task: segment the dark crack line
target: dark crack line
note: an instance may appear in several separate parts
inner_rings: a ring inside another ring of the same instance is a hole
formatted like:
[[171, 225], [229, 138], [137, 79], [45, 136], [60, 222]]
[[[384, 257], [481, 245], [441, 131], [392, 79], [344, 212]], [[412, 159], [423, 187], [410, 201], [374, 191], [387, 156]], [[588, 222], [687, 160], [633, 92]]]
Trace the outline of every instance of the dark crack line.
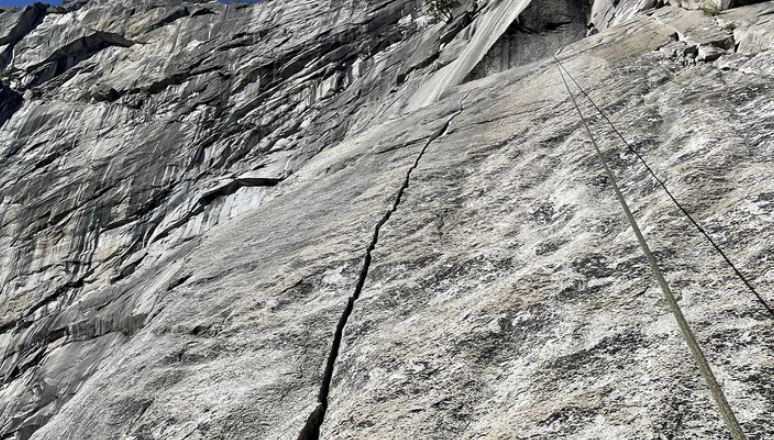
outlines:
[[451, 123], [464, 109], [463, 104], [467, 95], [462, 99], [460, 109], [446, 121], [443, 127], [433, 133], [420, 151], [411, 167], [407, 171], [404, 181], [398, 190], [392, 204], [376, 225], [370, 242], [366, 249], [363, 263], [354, 292], [348, 299], [347, 304], [337, 324], [328, 358], [326, 364], [318, 397], [318, 405], [311, 413], [298, 436], [298, 440], [318, 440], [320, 436], [320, 430], [324, 420], [328, 405], [328, 399], [336, 361], [339, 354], [344, 329], [364, 286], [372, 259], [372, 253], [377, 245], [381, 229], [398, 209], [405, 191], [409, 187], [412, 173], [418, 166], [431, 143], [440, 137], [446, 134]]

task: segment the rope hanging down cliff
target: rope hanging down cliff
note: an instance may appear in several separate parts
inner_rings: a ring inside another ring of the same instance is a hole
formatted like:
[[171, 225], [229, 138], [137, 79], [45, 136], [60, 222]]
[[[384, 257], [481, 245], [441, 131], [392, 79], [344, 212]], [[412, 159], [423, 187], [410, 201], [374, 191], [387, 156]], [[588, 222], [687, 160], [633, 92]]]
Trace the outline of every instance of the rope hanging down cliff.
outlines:
[[683, 336], [699, 367], [701, 373], [728, 429], [735, 440], [745, 440], [746, 438], [735, 416], [696, 339], [661, 271], [638, 225], [602, 152], [595, 139], [567, 81], [558, 58], [554, 57], [557, 63], [562, 80], [590, 139], [609, 179], [630, 225], [635, 233], [637, 240], [662, 291], [663, 295], [675, 318]]
[[585, 90], [576, 80], [563, 64], [555, 57], [557, 62], [561, 68], [585, 97], [610, 126], [614, 132], [621, 140], [630, 152], [634, 154], [660, 186], [671, 200], [685, 216], [705, 238], [724, 260], [746, 287], [769, 313], [774, 319], [774, 310], [741, 272], [720, 247], [679, 201], [675, 198], [662, 179], [658, 177], [636, 148], [628, 142], [605, 113], [597, 105]]

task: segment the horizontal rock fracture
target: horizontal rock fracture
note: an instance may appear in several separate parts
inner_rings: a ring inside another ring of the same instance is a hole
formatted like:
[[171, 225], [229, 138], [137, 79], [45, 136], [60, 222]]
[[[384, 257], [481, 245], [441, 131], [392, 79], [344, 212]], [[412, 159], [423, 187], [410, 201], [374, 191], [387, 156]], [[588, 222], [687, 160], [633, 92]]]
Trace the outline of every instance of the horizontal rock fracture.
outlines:
[[579, 116], [606, 174], [609, 179], [627, 219], [635, 234], [640, 247], [647, 259], [652, 272], [658, 283], [665, 299], [675, 318], [683, 336], [698, 365], [701, 373], [717, 406], [725, 424], [734, 440], [745, 440], [746, 436], [741, 429], [738, 421], [723, 392], [682, 311], [643, 235], [599, 146], [596, 141], [564, 75], [562, 63], [554, 56], [564, 85]]
[[354, 292], [348, 299], [347, 304], [337, 324], [333, 340], [323, 375], [321, 387], [318, 396], [318, 404], [307, 419], [298, 436], [298, 440], [317, 440], [320, 436], [320, 431], [328, 406], [328, 398], [332, 381], [334, 368], [339, 352], [343, 336], [344, 329], [364, 286], [372, 259], [372, 253], [376, 247], [381, 229], [398, 209], [405, 191], [409, 186], [412, 173], [416, 169], [431, 143], [446, 133], [452, 121], [463, 111], [463, 107], [451, 116], [441, 128], [432, 134], [417, 155], [413, 163], [408, 169], [403, 182], [397, 192], [392, 204], [375, 226], [371, 241], [367, 247], [362, 266]]
[[671, 200], [685, 216], [689, 221], [705, 238], [724, 260], [742, 282], [768, 312], [773, 319], [774, 317], [774, 309], [752, 285], [722, 249], [698, 222], [694, 218], [682, 204], [675, 198], [662, 179], [660, 179], [635, 147], [628, 142], [602, 109], [598, 106], [585, 90], [575, 79], [565, 66], [559, 62], [560, 68], [564, 71], [574, 84], [609, 125], [614, 132], [622, 141], [629, 151], [633, 153], [644, 166], [649, 173], [657, 182]]

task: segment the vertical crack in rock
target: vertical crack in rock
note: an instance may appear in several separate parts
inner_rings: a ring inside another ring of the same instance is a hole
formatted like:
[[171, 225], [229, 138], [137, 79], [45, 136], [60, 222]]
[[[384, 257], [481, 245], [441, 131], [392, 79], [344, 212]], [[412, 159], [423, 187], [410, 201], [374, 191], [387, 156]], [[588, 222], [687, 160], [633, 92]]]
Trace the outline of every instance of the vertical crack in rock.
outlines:
[[405, 191], [409, 186], [412, 173], [416, 169], [431, 143], [446, 134], [451, 123], [458, 115], [464, 111], [464, 102], [468, 95], [461, 100], [460, 110], [453, 114], [439, 130], [432, 134], [421, 150], [408, 170], [401, 186], [398, 190], [391, 206], [375, 226], [371, 241], [367, 247], [362, 266], [354, 292], [348, 299], [347, 304], [336, 326], [334, 337], [326, 364], [318, 397], [318, 404], [307, 419], [299, 435], [297, 440], [318, 440], [327, 409], [330, 389], [335, 365], [339, 352], [343, 336], [344, 329], [365, 284], [372, 258], [372, 253], [376, 247], [381, 229], [389, 220], [393, 213], [397, 211]]

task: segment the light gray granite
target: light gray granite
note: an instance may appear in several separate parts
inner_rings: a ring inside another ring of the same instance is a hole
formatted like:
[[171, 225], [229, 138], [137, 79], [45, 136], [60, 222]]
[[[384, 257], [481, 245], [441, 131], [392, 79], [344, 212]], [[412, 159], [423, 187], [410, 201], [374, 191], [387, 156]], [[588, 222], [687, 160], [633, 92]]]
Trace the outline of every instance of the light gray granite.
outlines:
[[[430, 25], [419, 0], [364, 2], [289, 0], [247, 5], [161, 0], [95, 0], [0, 11], [0, 439], [310, 439], [387, 439], [660, 439], [729, 438], [671, 314], [665, 306], [550, 57], [556, 50], [571, 73], [768, 301], [774, 304], [774, 82], [774, 3], [736, 7], [713, 17], [676, 7], [623, 0], [576, 9], [569, 2], [463, 1], [452, 24]], [[763, 308], [584, 99], [578, 100], [749, 439], [774, 437], [774, 330]], [[569, 24], [555, 21], [564, 12], [574, 16]], [[600, 33], [582, 32], [590, 21]], [[540, 30], [519, 36], [531, 24]]]

